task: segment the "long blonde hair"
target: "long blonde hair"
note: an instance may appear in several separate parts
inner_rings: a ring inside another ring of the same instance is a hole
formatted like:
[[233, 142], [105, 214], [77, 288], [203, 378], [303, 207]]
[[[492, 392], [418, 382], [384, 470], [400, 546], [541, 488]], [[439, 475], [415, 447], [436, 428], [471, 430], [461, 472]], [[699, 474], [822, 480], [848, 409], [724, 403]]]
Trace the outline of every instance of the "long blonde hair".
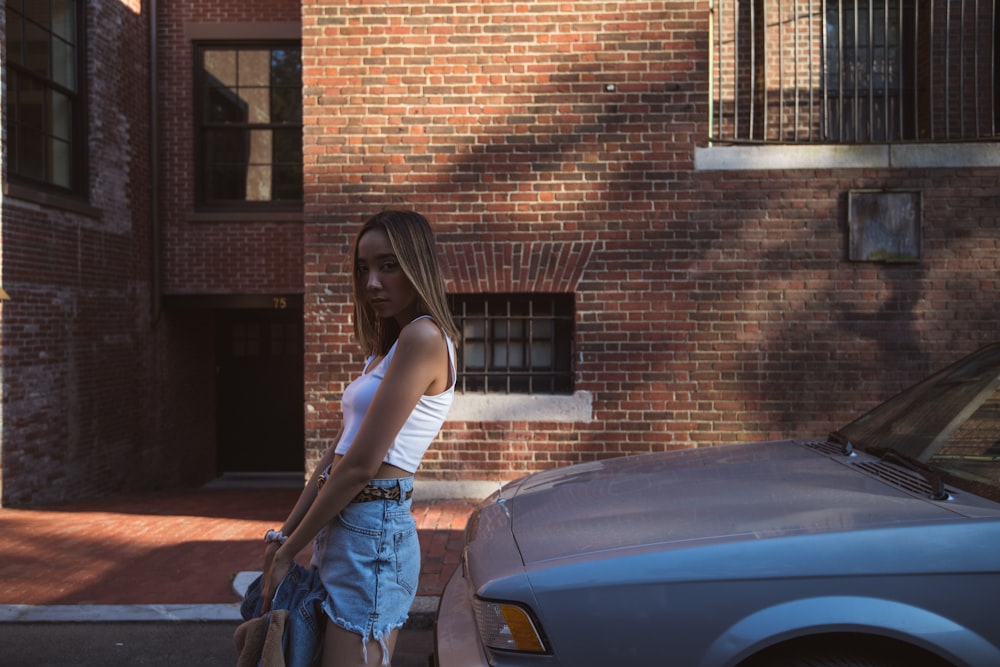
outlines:
[[352, 255], [352, 274], [354, 309], [354, 332], [366, 355], [385, 355], [400, 334], [400, 326], [393, 318], [380, 318], [372, 308], [366, 296], [364, 284], [360, 277], [357, 259], [360, 239], [366, 232], [378, 228], [386, 233], [401, 268], [418, 295], [420, 315], [429, 315], [450, 338], [457, 343], [460, 336], [448, 306], [442, 274], [436, 253], [434, 236], [429, 223], [422, 215], [411, 211], [387, 210], [375, 214], [365, 222], [354, 241]]

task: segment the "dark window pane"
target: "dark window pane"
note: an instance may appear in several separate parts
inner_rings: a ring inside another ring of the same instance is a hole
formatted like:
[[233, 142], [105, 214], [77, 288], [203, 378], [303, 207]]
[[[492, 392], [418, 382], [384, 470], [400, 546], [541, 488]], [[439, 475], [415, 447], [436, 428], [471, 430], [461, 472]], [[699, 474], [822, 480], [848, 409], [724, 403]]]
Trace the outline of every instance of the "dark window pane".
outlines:
[[71, 184], [72, 145], [67, 141], [63, 141], [52, 137], [49, 142], [50, 149], [49, 162], [48, 181], [56, 185], [68, 188]]
[[49, 131], [55, 138], [67, 141], [72, 140], [73, 116], [73, 103], [70, 97], [55, 91], [51, 91], [50, 96]]
[[300, 166], [280, 166], [274, 168], [274, 199], [284, 201], [292, 201], [301, 200], [303, 195], [303, 186], [302, 171]]
[[23, 5], [23, 10], [26, 18], [33, 22], [38, 24], [48, 30], [50, 23], [49, 2], [46, 0], [29, 0]]
[[52, 13], [51, 18], [51, 29], [54, 35], [71, 44], [76, 44], [76, 18], [75, 5], [73, 0], [50, 0]]
[[23, 51], [24, 45], [23, 28], [23, 21], [20, 15], [14, 12], [7, 11], [7, 56], [11, 64], [23, 65], [25, 62], [25, 57]]
[[247, 159], [247, 136], [245, 132], [235, 129], [213, 129], [205, 132], [205, 137], [204, 141], [206, 164], [233, 162], [245, 163]]
[[20, 122], [20, 106], [19, 99], [20, 77], [16, 69], [11, 69], [7, 72], [8, 76], [7, 97], [6, 101], [8, 105], [7, 114], [8, 112], [8, 120], [14, 127]]
[[301, 87], [297, 88], [274, 88], [271, 92], [271, 118], [274, 123], [301, 124], [302, 120], [302, 98]]
[[276, 164], [291, 165], [301, 166], [303, 160], [302, 149], [302, 131], [297, 128], [293, 130], [287, 130], [283, 129], [274, 131], [274, 160]]
[[24, 43], [25, 55], [24, 64], [29, 72], [45, 80], [51, 76], [51, 63], [50, 34], [40, 26], [32, 23], [26, 23], [24, 33]]
[[275, 87], [284, 87], [297, 88], [301, 87], [301, 58], [300, 49], [276, 49], [271, 52], [272, 65], [271, 76], [271, 85]]
[[247, 115], [246, 104], [228, 88], [213, 86], [208, 89], [206, 112], [206, 121], [210, 123], [246, 123]]
[[207, 172], [206, 197], [209, 201], [224, 200], [245, 200], [245, 166], [241, 164], [221, 163], [212, 164]]
[[44, 180], [45, 175], [44, 156], [46, 149], [45, 138], [39, 130], [22, 126], [18, 135], [18, 140], [16, 150], [17, 158], [16, 169], [19, 175], [36, 180]]
[[23, 77], [20, 81], [20, 85], [18, 91], [19, 119], [22, 126], [42, 131], [47, 115], [45, 104], [46, 89], [41, 83], [31, 77]]
[[55, 83], [73, 91], [77, 89], [76, 74], [76, 62], [75, 47], [59, 38], [52, 40], [52, 78]]

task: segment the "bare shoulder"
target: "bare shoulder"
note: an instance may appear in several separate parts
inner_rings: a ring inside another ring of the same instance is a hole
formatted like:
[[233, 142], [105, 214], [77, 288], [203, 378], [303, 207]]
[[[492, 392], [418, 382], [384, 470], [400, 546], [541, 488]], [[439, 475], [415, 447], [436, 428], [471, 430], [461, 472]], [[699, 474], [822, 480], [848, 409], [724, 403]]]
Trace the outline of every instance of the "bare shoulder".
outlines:
[[450, 353], [446, 336], [434, 321], [429, 318], [421, 318], [411, 322], [401, 330], [398, 340], [397, 353], [392, 362], [401, 364], [400, 369], [406, 368], [429, 382], [421, 388], [424, 394], [437, 394], [448, 388], [452, 375], [452, 366], [449, 362]]
[[432, 319], [426, 317], [412, 321], [401, 330], [399, 336], [399, 346], [422, 354], [431, 354], [446, 352], [446, 339], [443, 332]]

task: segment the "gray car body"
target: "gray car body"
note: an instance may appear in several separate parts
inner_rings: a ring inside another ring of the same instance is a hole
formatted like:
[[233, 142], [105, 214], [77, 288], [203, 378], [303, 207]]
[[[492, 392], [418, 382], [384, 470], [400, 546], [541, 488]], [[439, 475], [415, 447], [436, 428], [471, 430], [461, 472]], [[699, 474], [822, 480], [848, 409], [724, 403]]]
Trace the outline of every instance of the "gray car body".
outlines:
[[[776, 441], [619, 458], [540, 473], [510, 485], [484, 503], [471, 520], [465, 559], [442, 595], [436, 633], [438, 664], [442, 667], [482, 665], [612, 665], [664, 656], [660, 664], [729, 667], [764, 649], [795, 638], [840, 633], [877, 635], [916, 645], [957, 665], [1000, 666], [1000, 504], [949, 488], [948, 500], [931, 500], [921, 476], [861, 453], [844, 454], [826, 442]], [[521, 602], [534, 613], [552, 653], [536, 656], [482, 649], [477, 638], [471, 607], [472, 594], [487, 599]]]

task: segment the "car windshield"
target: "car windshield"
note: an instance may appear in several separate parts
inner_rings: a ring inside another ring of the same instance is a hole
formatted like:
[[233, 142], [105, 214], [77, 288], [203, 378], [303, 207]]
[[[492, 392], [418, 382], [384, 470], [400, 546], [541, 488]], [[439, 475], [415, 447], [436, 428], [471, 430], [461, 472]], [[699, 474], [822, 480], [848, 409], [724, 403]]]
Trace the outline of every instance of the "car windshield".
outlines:
[[1000, 502], [1000, 344], [994, 344], [978, 351], [889, 400], [838, 432], [857, 448], [876, 456], [909, 459], [926, 465], [942, 476], [948, 484]]

